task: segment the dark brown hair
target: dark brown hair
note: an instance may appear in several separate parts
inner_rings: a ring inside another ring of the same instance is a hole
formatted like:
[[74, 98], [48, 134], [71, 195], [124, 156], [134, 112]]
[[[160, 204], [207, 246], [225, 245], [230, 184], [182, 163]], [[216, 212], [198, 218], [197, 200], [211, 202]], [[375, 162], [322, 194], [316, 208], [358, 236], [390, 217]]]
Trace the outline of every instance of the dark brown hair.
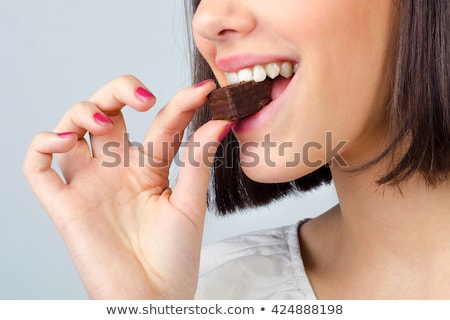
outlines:
[[[392, 168], [378, 183], [398, 186], [418, 172], [430, 186], [434, 186], [440, 181], [447, 178], [450, 168], [450, 1], [422, 0], [397, 0], [398, 31], [395, 35], [396, 53], [395, 67], [392, 84], [392, 97], [389, 107], [389, 126], [393, 142], [374, 160], [359, 169], [363, 170], [368, 169], [387, 157], [391, 157]], [[217, 152], [218, 159], [212, 171], [212, 188], [209, 199], [209, 206], [224, 214], [237, 210], [266, 204], [296, 191], [305, 192], [331, 182], [332, 178], [329, 168], [325, 166], [308, 175], [288, 183], [266, 184], [254, 182], [244, 175], [239, 164], [239, 152], [238, 143], [231, 131], [222, 143]], [[205, 79], [216, 79], [205, 60], [194, 46], [192, 55], [193, 81], [198, 82]], [[209, 109], [206, 105], [197, 112], [193, 122], [193, 130], [210, 120]], [[195, 12], [200, 0], [186, 0], [189, 18]], [[406, 148], [406, 152], [398, 152]]]

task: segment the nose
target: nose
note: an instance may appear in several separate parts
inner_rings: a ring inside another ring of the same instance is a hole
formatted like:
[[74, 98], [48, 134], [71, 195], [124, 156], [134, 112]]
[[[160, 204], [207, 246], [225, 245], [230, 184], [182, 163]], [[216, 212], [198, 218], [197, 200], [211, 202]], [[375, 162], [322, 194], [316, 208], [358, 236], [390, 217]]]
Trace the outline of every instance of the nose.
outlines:
[[199, 5], [195, 13], [193, 20], [193, 30], [196, 35], [213, 42], [224, 41], [234, 38], [238, 38], [250, 33], [255, 28], [256, 24], [255, 18], [252, 14], [250, 9], [244, 6], [245, 1], [239, 0], [202, 0]]

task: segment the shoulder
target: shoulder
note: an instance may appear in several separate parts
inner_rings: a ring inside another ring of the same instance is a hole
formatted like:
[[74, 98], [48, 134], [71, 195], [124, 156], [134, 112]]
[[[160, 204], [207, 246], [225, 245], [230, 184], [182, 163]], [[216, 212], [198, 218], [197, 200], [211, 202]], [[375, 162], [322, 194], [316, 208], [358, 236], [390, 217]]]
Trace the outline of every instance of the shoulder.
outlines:
[[304, 270], [298, 238], [298, 224], [278, 228], [250, 233], [221, 241], [204, 247], [202, 253], [199, 282], [196, 297], [198, 299], [315, 299], [311, 286]]

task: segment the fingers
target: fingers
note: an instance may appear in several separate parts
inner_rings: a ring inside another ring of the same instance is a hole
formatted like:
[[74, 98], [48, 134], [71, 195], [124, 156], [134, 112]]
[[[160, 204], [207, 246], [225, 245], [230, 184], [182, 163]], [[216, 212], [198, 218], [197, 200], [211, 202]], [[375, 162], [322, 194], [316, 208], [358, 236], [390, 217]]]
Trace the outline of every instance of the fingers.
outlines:
[[75, 132], [80, 139], [89, 131], [91, 135], [91, 148], [86, 145], [81, 143], [75, 148], [69, 152], [58, 155], [57, 160], [67, 180], [70, 180], [76, 170], [74, 162], [81, 164], [87, 159], [91, 157], [91, 151], [92, 149], [92, 156], [96, 157], [103, 154], [103, 147], [109, 142], [118, 142], [122, 145], [126, 139], [126, 126], [121, 111], [124, 106], [128, 105], [139, 111], [145, 111], [152, 107], [156, 100], [153, 94], [151, 94], [139, 80], [132, 76], [122, 76], [108, 83], [95, 93], [89, 101], [78, 103], [69, 110], [57, 126], [55, 132]]
[[[171, 203], [179, 210], [189, 216], [194, 220], [203, 218], [202, 212], [206, 211], [206, 201], [207, 193], [210, 177], [210, 168], [212, 167], [216, 151], [220, 140], [230, 131], [232, 122], [219, 120], [217, 121], [210, 121], [197, 130], [189, 141], [187, 147], [184, 151], [182, 165], [180, 169], [178, 180], [171, 196]], [[197, 221], [199, 224], [203, 221]]]
[[89, 162], [92, 156], [97, 156], [100, 142], [91, 138], [91, 146], [89, 146], [83, 137], [88, 130], [92, 136], [101, 136], [105, 139], [119, 139], [121, 129], [120, 120], [115, 128], [111, 119], [107, 116], [95, 105], [89, 102], [83, 102], [75, 105], [66, 113], [61, 121], [55, 129], [56, 132], [74, 132], [79, 141], [72, 149], [62, 153], [56, 154], [55, 157], [62, 172], [65, 178], [66, 182], [70, 183], [75, 173]]
[[147, 150], [148, 154], [153, 158], [160, 163], [166, 163], [169, 165], [178, 150], [184, 131], [192, 119], [196, 110], [205, 103], [207, 96], [216, 86], [212, 80], [207, 80], [195, 86], [187, 88], [179, 92], [158, 114], [148, 131], [144, 143], [145, 147], [151, 144], [151, 150]]
[[[93, 157], [100, 157], [105, 154], [104, 147], [110, 143], [119, 143], [119, 151], [129, 147], [126, 135], [126, 126], [120, 109], [127, 105], [139, 111], [145, 111], [152, 107], [156, 100], [149, 90], [137, 79], [131, 76], [123, 76], [108, 83], [94, 94], [89, 101], [78, 103], [67, 112], [56, 128], [56, 132], [74, 132], [79, 140], [70, 150], [57, 155], [57, 160], [68, 183], [77, 171], [84, 166], [91, 158], [91, 149]], [[183, 90], [176, 95], [159, 113], [149, 129], [144, 142], [144, 146], [152, 145], [147, 154], [160, 164], [170, 164], [179, 148], [184, 130], [191, 120], [197, 108], [205, 102], [207, 96], [215, 87], [215, 82], [208, 80], [197, 85]], [[88, 131], [91, 136], [91, 148], [82, 138]]]
[[93, 95], [89, 100], [91, 102], [95, 104], [109, 116], [114, 116], [121, 110], [124, 105], [128, 105], [138, 111], [147, 111], [156, 101], [155, 97], [136, 77], [129, 75], [125, 75], [111, 81], [104, 86]]
[[[45, 132], [35, 137], [30, 146], [25, 160], [23, 166], [23, 171], [37, 197], [42, 201], [49, 198], [43, 195], [55, 194], [62, 189], [66, 185], [60, 177], [51, 167], [53, 153], [61, 153], [69, 151], [75, 146], [78, 141], [77, 134], [68, 132], [60, 134]], [[48, 204], [44, 203], [42, 204], [47, 207]]]
[[93, 151], [98, 150], [108, 142], [125, 142], [124, 138], [127, 131], [126, 127], [121, 111], [124, 106], [127, 105], [136, 110], [142, 112], [146, 111], [152, 107], [156, 101], [156, 97], [136, 78], [130, 75], [126, 75], [118, 78], [108, 83], [94, 94], [89, 101], [94, 104], [107, 115], [114, 125], [114, 130], [106, 136], [93, 134], [91, 141]]
[[[72, 107], [64, 116], [55, 129], [56, 132], [75, 132], [80, 140], [88, 130], [92, 136], [102, 136], [106, 139], [115, 141], [120, 139], [125, 129], [125, 125], [120, 113], [115, 117], [116, 121], [115, 122], [108, 116], [96, 105], [90, 102], [80, 102]], [[97, 150], [98, 141], [91, 141], [93, 151]], [[89, 155], [90, 157], [90, 149], [86, 149]], [[60, 160], [58, 157], [58, 161], [62, 160], [62, 156]]]
[[106, 84], [91, 97], [89, 101], [80, 103], [71, 108], [66, 114], [54, 131], [61, 132], [67, 131], [76, 132], [80, 138], [88, 131], [95, 137], [92, 142], [94, 150], [97, 145], [101, 145], [107, 141], [120, 141], [126, 131], [125, 123], [121, 111], [124, 106], [128, 105], [138, 111], [146, 111], [154, 105], [156, 99], [143, 84], [139, 80], [132, 76], [126, 75], [113, 80]]
[[113, 122], [98, 106], [90, 102], [80, 102], [70, 108], [63, 117], [55, 129], [56, 132], [73, 132], [77, 134], [79, 138], [83, 137], [87, 131], [97, 135], [104, 135], [111, 131]]

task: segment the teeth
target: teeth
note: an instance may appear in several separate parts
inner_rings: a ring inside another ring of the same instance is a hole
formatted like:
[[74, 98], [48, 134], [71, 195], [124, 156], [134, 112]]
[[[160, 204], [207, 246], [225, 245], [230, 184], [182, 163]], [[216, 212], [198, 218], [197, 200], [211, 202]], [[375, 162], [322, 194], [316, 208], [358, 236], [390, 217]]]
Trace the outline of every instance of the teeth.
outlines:
[[237, 73], [225, 73], [229, 84], [232, 84], [239, 83], [238, 77]]
[[256, 65], [253, 70], [253, 78], [255, 82], [263, 82], [267, 77], [267, 75], [265, 69], [260, 65]]
[[260, 82], [264, 81], [268, 77], [274, 79], [280, 75], [286, 78], [289, 78], [293, 76], [293, 74], [297, 72], [299, 68], [299, 64], [294, 65], [289, 62], [279, 63], [270, 63], [264, 66], [260, 65], [256, 65], [252, 68], [246, 68], [239, 71], [238, 72], [226, 73], [225, 74], [230, 85], [242, 82], [247, 82], [251, 81]]
[[276, 63], [271, 63], [267, 65], [265, 69], [267, 74], [271, 79], [275, 79], [280, 73], [281, 69], [280, 64]]
[[280, 75], [284, 77], [285, 78], [290, 78], [294, 74], [293, 69], [293, 67], [291, 63], [286, 62], [282, 64], [281, 67]]
[[238, 81], [241, 82], [245, 82], [252, 81], [253, 79], [253, 74], [251, 69], [249, 68], [241, 70], [237, 73]]

